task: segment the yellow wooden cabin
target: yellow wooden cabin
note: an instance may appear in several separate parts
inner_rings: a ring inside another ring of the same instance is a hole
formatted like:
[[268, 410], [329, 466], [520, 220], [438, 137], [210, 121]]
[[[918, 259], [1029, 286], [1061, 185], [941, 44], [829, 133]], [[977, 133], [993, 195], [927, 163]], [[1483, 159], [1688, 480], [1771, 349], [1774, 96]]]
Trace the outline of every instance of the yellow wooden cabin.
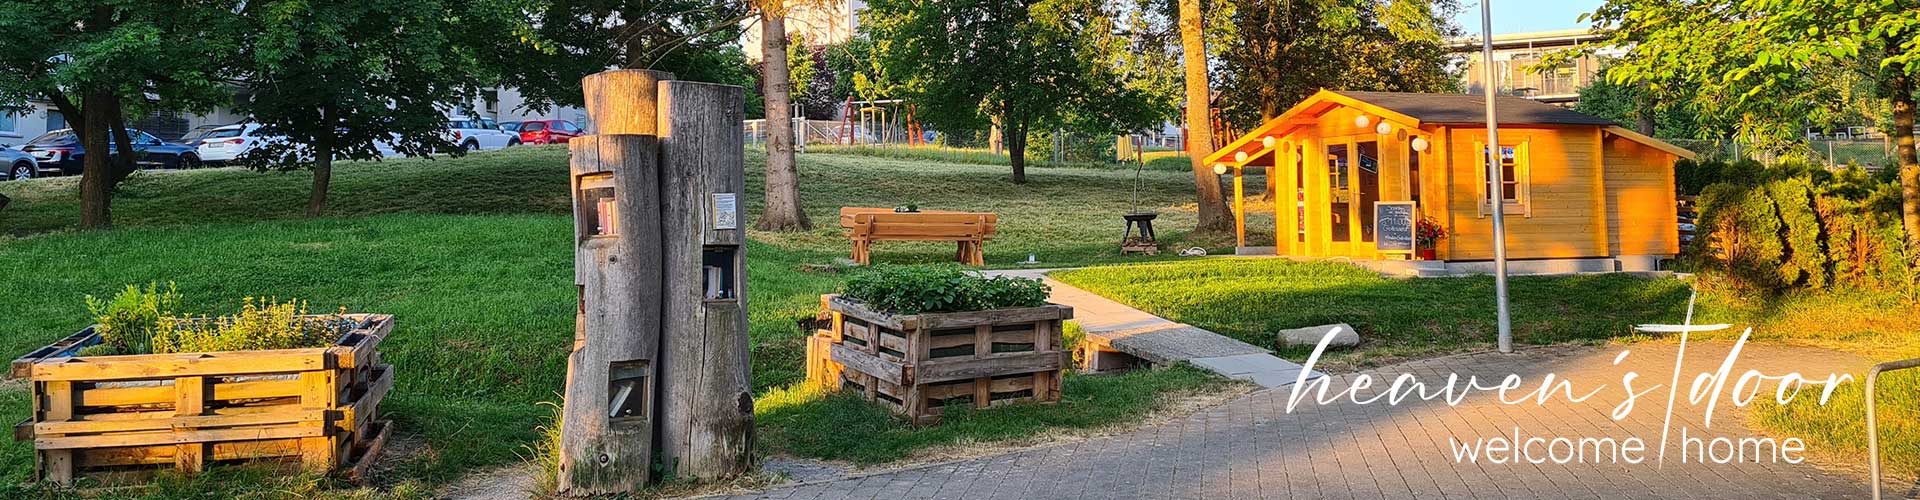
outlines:
[[[1679, 253], [1673, 162], [1694, 156], [1687, 150], [1618, 126], [1608, 120], [1521, 98], [1503, 97], [1496, 99], [1503, 183], [1497, 204], [1490, 201], [1485, 154], [1484, 98], [1476, 95], [1337, 91], [1322, 90], [1207, 157], [1207, 163], [1234, 175], [1234, 197], [1241, 247], [1245, 248], [1246, 197], [1242, 176], [1245, 167], [1268, 167], [1267, 189], [1279, 194], [1273, 251], [1279, 255], [1384, 260], [1412, 258], [1410, 253], [1383, 252], [1374, 244], [1375, 202], [1413, 202], [1417, 215], [1437, 221], [1450, 235], [1435, 246], [1435, 256], [1451, 270], [1474, 270], [1493, 258], [1491, 210], [1505, 210], [1508, 257], [1524, 272], [1635, 271], [1656, 269], [1660, 260]], [[1293, 193], [1295, 212], [1287, 217], [1285, 193]]]

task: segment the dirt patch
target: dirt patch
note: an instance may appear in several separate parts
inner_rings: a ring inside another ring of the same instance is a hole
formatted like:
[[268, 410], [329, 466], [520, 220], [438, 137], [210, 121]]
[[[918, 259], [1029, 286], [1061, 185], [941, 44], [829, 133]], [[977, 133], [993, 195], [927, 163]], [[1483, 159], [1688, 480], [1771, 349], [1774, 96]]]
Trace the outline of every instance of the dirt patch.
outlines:
[[530, 463], [520, 463], [485, 469], [467, 475], [441, 491], [435, 498], [450, 500], [521, 500], [531, 498], [536, 484], [535, 478], [539, 471]]

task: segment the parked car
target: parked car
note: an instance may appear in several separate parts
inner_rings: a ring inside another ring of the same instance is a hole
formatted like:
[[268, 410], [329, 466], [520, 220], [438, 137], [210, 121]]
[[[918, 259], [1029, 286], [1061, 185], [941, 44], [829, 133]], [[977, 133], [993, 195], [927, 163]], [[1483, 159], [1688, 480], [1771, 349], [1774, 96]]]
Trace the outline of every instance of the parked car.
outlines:
[[565, 144], [572, 138], [586, 135], [585, 131], [568, 120], [534, 120], [520, 122], [519, 137], [523, 144]]
[[516, 121], [512, 121], [508, 122], [500, 122], [498, 128], [503, 131], [510, 132], [518, 132], [522, 122]]
[[0, 168], [4, 168], [4, 176], [0, 176], [0, 180], [23, 180], [38, 177], [38, 161], [30, 154], [3, 146], [0, 146]]
[[213, 163], [222, 163], [233, 160], [262, 145], [274, 142], [285, 142], [285, 138], [258, 124], [249, 123], [224, 126], [210, 131], [199, 140], [196, 148], [200, 159], [204, 162]]
[[492, 150], [519, 145], [522, 141], [517, 134], [501, 130], [491, 118], [470, 119], [466, 118], [452, 118], [447, 122], [451, 141], [458, 146], [469, 151]]
[[[41, 174], [56, 169], [61, 175], [73, 175], [81, 173], [85, 151], [78, 136], [69, 128], [49, 132], [33, 139], [20, 149], [30, 154], [41, 164]], [[129, 128], [127, 132], [136, 152], [135, 163], [140, 168], [190, 169], [199, 167], [202, 163], [195, 148], [184, 144], [164, 141], [143, 131]], [[111, 142], [110, 154], [118, 154], [118, 144]]]
[[178, 142], [186, 145], [198, 147], [200, 145], [200, 141], [213, 131], [231, 125], [202, 125], [193, 128], [180, 138]]

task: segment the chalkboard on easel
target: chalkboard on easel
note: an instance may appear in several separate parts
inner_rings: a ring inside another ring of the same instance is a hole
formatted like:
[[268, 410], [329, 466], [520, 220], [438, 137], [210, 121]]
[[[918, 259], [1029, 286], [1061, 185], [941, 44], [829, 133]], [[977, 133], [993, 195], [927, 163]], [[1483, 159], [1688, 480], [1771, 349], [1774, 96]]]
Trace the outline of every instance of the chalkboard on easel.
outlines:
[[1376, 251], [1383, 253], [1413, 253], [1416, 248], [1416, 231], [1418, 216], [1415, 202], [1409, 201], [1377, 201], [1374, 208], [1376, 239]]

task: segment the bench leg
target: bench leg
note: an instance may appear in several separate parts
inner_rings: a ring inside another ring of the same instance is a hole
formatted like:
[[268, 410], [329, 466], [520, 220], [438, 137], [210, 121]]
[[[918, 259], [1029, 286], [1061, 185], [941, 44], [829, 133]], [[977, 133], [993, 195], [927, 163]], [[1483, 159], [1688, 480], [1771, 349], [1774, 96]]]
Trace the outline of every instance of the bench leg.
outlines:
[[863, 265], [869, 264], [870, 258], [870, 241], [860, 240], [854, 240], [852, 243], [853, 247], [851, 256], [853, 261], [858, 264]]

